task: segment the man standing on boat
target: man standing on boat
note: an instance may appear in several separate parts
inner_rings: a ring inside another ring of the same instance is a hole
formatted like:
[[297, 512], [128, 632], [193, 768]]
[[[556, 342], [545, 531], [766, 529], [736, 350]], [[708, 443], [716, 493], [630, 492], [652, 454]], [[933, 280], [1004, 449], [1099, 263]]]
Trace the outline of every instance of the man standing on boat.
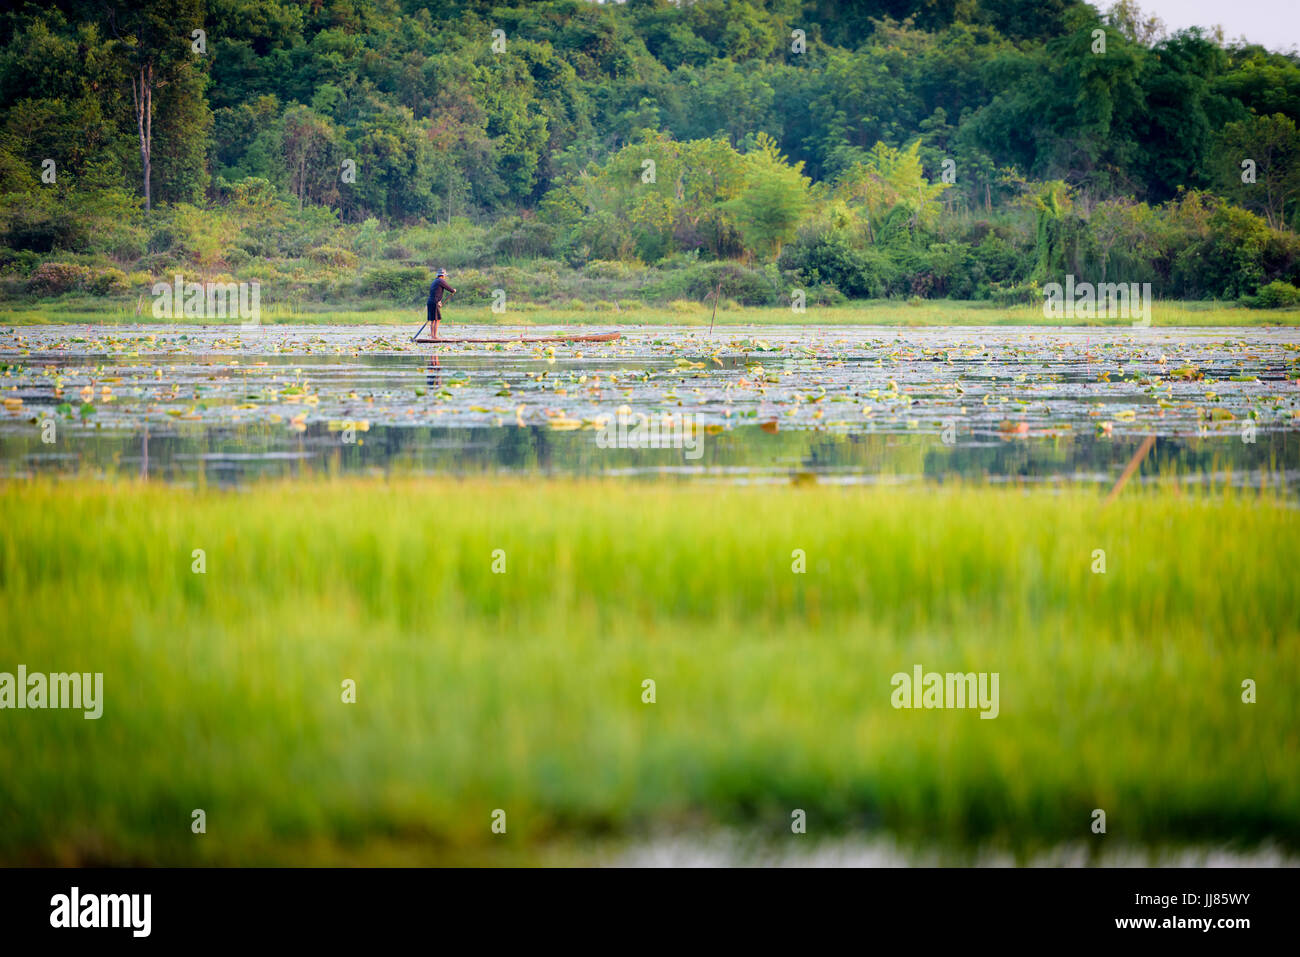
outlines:
[[438, 324], [442, 318], [441, 305], [444, 294], [453, 294], [457, 291], [446, 281], [446, 268], [439, 268], [435, 279], [429, 289], [427, 301], [427, 321], [432, 327], [431, 338], [438, 339]]

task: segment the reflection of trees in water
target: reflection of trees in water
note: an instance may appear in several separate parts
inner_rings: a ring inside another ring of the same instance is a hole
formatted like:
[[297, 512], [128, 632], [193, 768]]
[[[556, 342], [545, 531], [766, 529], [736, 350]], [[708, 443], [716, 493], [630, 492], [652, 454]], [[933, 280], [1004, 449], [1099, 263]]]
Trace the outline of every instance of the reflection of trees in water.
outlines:
[[[1040, 477], [1115, 472], [1125, 467], [1145, 436], [1107, 438], [1090, 435], [1065, 435], [1053, 438], [986, 438], [975, 446], [963, 435], [955, 446], [945, 446], [938, 434], [861, 433], [841, 434], [795, 431], [767, 434], [755, 427], [746, 427], [706, 440], [703, 462], [713, 465], [732, 465], [768, 468], [785, 466], [812, 471], [846, 471], [867, 474], [923, 475], [928, 478]], [[1142, 469], [1143, 475], [1163, 471], [1189, 475], [1230, 469], [1240, 472], [1300, 468], [1300, 433], [1259, 431], [1255, 444], [1244, 443], [1237, 434], [1192, 438], [1161, 438]]]
[[497, 461], [501, 467], [512, 469], [522, 469], [537, 461], [538, 441], [533, 428], [515, 428], [502, 429], [494, 450]]
[[1209, 439], [1158, 439], [1152, 454], [1159, 466], [1179, 472], [1207, 472], [1230, 467], [1235, 470], [1268, 469], [1294, 469], [1300, 466], [1300, 434], [1292, 432], [1268, 432], [1261, 430], [1256, 433], [1256, 441], [1250, 444], [1242, 440], [1238, 432], [1228, 437]]
[[[386, 468], [390, 467], [392, 463], [403, 458], [406, 450], [414, 445], [414, 436], [410, 434], [415, 430], [409, 429], [384, 428], [377, 430], [378, 434], [364, 445], [361, 449], [369, 448], [372, 444], [379, 446], [377, 450], [382, 460], [378, 464]], [[375, 430], [366, 434], [368, 440]]]
[[366, 450], [373, 460], [369, 464], [386, 467], [399, 463], [419, 469], [440, 472], [490, 471], [496, 468], [522, 470], [547, 467], [551, 457], [551, 448], [544, 430], [531, 427], [522, 428], [512, 427], [495, 429], [426, 427], [422, 428], [376, 427], [368, 434], [381, 436], [381, 443], [367, 441]]
[[[1119, 473], [1139, 445], [1142, 437], [1077, 435], [1052, 438], [990, 438], [982, 444], [943, 445], [938, 434], [859, 433], [847, 434], [795, 430], [769, 434], [752, 424], [703, 438], [703, 457], [689, 461], [681, 449], [600, 449], [592, 431], [552, 432], [545, 426], [487, 428], [375, 425], [347, 445], [321, 421], [290, 435], [285, 427], [259, 424], [203, 428], [153, 424], [132, 431], [106, 429], [70, 434], [54, 456], [36, 432], [0, 434], [0, 474], [27, 470], [74, 473], [86, 469], [137, 475], [146, 471], [151, 480], [191, 481], [201, 468], [208, 480], [228, 485], [258, 477], [300, 474], [301, 469], [336, 468], [345, 473], [374, 469], [439, 473], [510, 471], [585, 475], [623, 468], [652, 470], [682, 466], [917, 476], [938, 480], [946, 478], [1040, 477]], [[1300, 469], [1300, 433], [1259, 430], [1255, 443], [1245, 443], [1237, 432], [1202, 438], [1161, 438], [1141, 474], [1197, 475], [1231, 470], [1240, 474]], [[281, 456], [301, 450], [312, 457], [304, 461]]]
[[[1123, 469], [1146, 436], [1100, 437], [1088, 434], [1047, 438], [992, 440], [995, 444], [942, 446], [937, 436], [931, 438], [925, 458], [924, 474], [928, 477], [1036, 476], [1112, 473]], [[1141, 474], [1168, 473], [1178, 475], [1201, 474], [1229, 469], [1240, 472], [1300, 467], [1300, 435], [1293, 432], [1258, 432], [1255, 443], [1244, 443], [1236, 433], [1199, 438], [1159, 438], [1147, 460], [1141, 465]]]

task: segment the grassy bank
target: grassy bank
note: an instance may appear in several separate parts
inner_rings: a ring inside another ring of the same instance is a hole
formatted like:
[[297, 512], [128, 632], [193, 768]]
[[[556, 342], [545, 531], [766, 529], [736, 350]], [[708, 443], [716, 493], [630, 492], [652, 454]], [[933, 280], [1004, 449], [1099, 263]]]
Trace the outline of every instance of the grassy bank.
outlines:
[[[1, 711], [0, 768], [7, 824], [0, 832], [0, 862], [247, 863], [538, 860], [551, 849], [665, 828], [751, 827], [788, 838], [791, 809], [805, 809], [811, 835], [882, 826], [904, 837], [962, 846], [988, 841], [1023, 850], [1066, 842], [1262, 841], [1300, 847], [1300, 735], [1293, 706], [1300, 691], [1299, 521], [1288, 506], [1236, 495], [1203, 500], [1170, 491], [1130, 493], [1105, 509], [1093, 493], [994, 490], [716, 489], [698, 486], [399, 480], [273, 484], [235, 493], [79, 483], [10, 483], [0, 500], [0, 670], [104, 672], [104, 713], [97, 721], [71, 711]], [[928, 670], [1000, 673], [1000, 715], [983, 721], [974, 710], [894, 710], [890, 676], [918, 664]], [[1094, 808], [1107, 811], [1107, 836], [1089, 832]], [[1242, 679], [1258, 681], [1258, 704], [1241, 702]], [[507, 834], [489, 830], [494, 809], [507, 811]], [[207, 834], [191, 833], [193, 809], [206, 811]], [[341, 703], [343, 680], [356, 680], [356, 704]], [[656, 681], [656, 703], [642, 703], [644, 679]], [[806, 573], [792, 572], [793, 550], [806, 552]], [[206, 572], [194, 573], [194, 549], [205, 550]], [[495, 549], [504, 550], [505, 573], [493, 574]]]
[[[950, 300], [875, 300], [836, 306], [811, 306], [799, 314], [786, 307], [725, 304], [714, 313], [711, 304], [678, 300], [661, 306], [572, 303], [557, 309], [529, 302], [509, 304], [505, 313], [494, 313], [489, 306], [452, 303], [445, 309], [447, 323], [488, 326], [550, 325], [679, 325], [695, 327], [749, 325], [793, 325], [814, 328], [854, 325], [959, 327], [966, 326], [1040, 326], [1133, 328], [1132, 319], [1044, 320], [1041, 306]], [[112, 325], [155, 322], [149, 300], [132, 303], [73, 298], [44, 305], [0, 305], [0, 323], [23, 326], [68, 323]], [[1193, 301], [1165, 301], [1152, 304], [1152, 325], [1166, 327], [1259, 327], [1300, 325], [1300, 309], [1251, 309], [1231, 304]], [[349, 307], [262, 305], [261, 321], [267, 325], [373, 324], [415, 327], [425, 319], [424, 304], [418, 303], [405, 308], [374, 304], [355, 304]], [[178, 325], [194, 325], [198, 320], [167, 320]]]

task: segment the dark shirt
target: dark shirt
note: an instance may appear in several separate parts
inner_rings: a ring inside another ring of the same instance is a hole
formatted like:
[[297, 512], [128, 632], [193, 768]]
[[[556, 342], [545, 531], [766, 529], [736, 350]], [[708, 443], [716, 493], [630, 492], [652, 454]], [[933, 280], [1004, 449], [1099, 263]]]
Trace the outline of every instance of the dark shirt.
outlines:
[[455, 289], [448, 284], [443, 277], [437, 277], [430, 287], [427, 302], [430, 303], [439, 303], [443, 300], [444, 290], [455, 294]]

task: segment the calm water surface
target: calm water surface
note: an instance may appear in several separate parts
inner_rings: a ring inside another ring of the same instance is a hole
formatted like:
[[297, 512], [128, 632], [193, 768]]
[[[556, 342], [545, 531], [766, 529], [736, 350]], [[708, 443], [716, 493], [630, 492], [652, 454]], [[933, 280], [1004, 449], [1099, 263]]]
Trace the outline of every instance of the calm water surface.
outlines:
[[[779, 327], [625, 327], [618, 342], [421, 347], [394, 326], [209, 327], [169, 325], [103, 326], [61, 325], [1, 330], [0, 468], [10, 477], [45, 472], [142, 474], [166, 480], [238, 483], [262, 476], [370, 472], [668, 475], [710, 481], [910, 482], [956, 478], [998, 482], [1112, 481], [1147, 434], [1159, 437], [1140, 480], [1177, 473], [1184, 481], [1282, 486], [1294, 493], [1300, 473], [1300, 329], [1154, 329]], [[678, 447], [607, 448], [599, 426], [622, 419], [626, 433], [656, 431]], [[509, 337], [522, 329], [458, 327], [459, 334]]]

